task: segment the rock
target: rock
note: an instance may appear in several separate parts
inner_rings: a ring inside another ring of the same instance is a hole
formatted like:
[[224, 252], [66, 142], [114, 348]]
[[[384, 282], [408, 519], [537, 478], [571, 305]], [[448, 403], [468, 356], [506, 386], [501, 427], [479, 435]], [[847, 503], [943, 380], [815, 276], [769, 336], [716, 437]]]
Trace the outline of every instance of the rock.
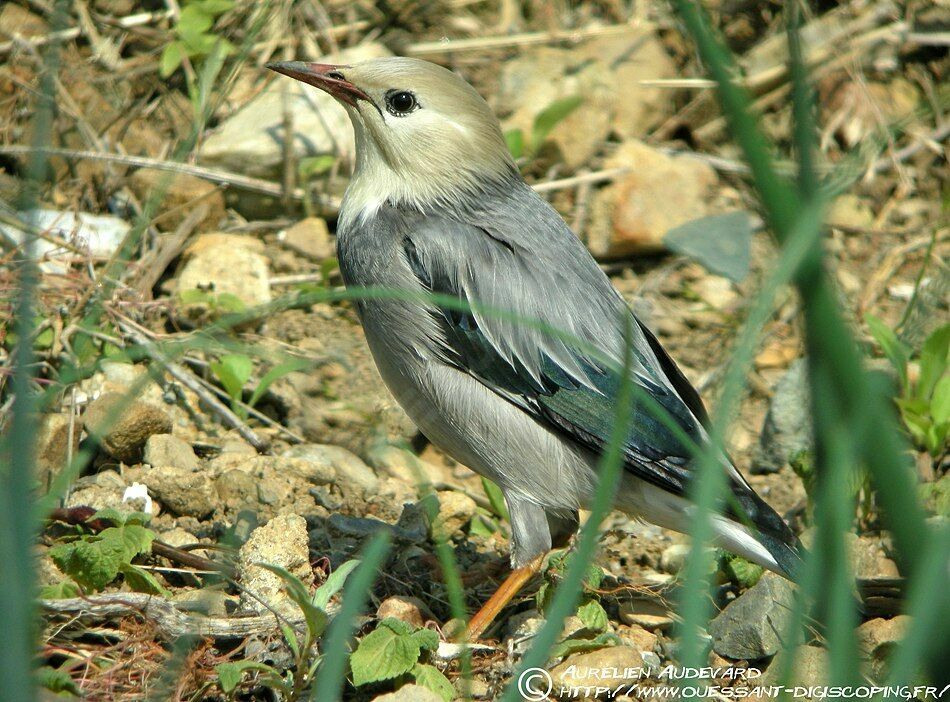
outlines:
[[[189, 250], [192, 255], [186, 261], [177, 277], [176, 290], [179, 296], [197, 290], [207, 293], [212, 299], [220, 301], [223, 294], [233, 296], [247, 307], [262, 305], [271, 301], [267, 258], [243, 246], [236, 246], [237, 241], [243, 242], [247, 237], [232, 237], [230, 242], [202, 244]], [[212, 304], [206, 300], [190, 299], [183, 301], [183, 313], [192, 318], [199, 317], [207, 313]]]
[[739, 299], [739, 295], [733, 283], [726, 278], [715, 275], [705, 275], [691, 284], [693, 291], [706, 303], [714, 309], [722, 311], [730, 309]]
[[683, 567], [690, 552], [691, 546], [687, 543], [676, 543], [665, 548], [661, 554], [659, 564], [660, 570], [667, 573], [674, 574], [678, 573]]
[[[276, 517], [253, 531], [239, 552], [238, 575], [243, 587], [284, 614], [299, 615], [299, 609], [286, 594], [282, 579], [274, 573], [256, 564], [263, 563], [280, 566], [299, 579], [306, 588], [313, 584], [313, 571], [310, 565], [306, 521], [298, 515], [285, 515]], [[242, 592], [240, 601], [242, 610], [265, 614], [268, 610], [262, 603]]]
[[388, 598], [381, 603], [377, 611], [377, 618], [381, 620], [390, 617], [398, 619], [412, 625], [417, 628], [421, 628], [424, 624], [424, 620], [420, 609], [419, 601], [414, 598], [399, 596], [394, 596]]
[[403, 481], [410, 485], [416, 486], [421, 482], [436, 483], [444, 480], [444, 476], [440, 468], [421, 459], [410, 451], [390, 445], [385, 445], [371, 450], [367, 456], [367, 462], [380, 473]]
[[780, 576], [767, 572], [761, 578], [757, 584], [729, 603], [709, 625], [709, 632], [713, 640], [713, 650], [721, 656], [735, 660], [756, 660], [774, 655], [781, 647], [781, 640], [788, 630], [793, 600], [793, 586]]
[[757, 370], [777, 369], [785, 369], [801, 354], [798, 345], [787, 340], [778, 339], [765, 346], [755, 357], [755, 366]]
[[315, 260], [322, 260], [333, 257], [336, 253], [334, 241], [331, 237], [325, 220], [317, 217], [307, 217], [278, 234], [278, 240], [285, 246], [298, 253]]
[[474, 515], [477, 509], [477, 505], [473, 499], [464, 493], [452, 490], [437, 493], [439, 504], [439, 512], [432, 527], [435, 534], [439, 534], [446, 539], [450, 539], [459, 533]]
[[[69, 412], [45, 414], [43, 415], [35, 442], [37, 448], [36, 463], [37, 476], [42, 486], [48, 488], [50, 483], [67, 464], [71, 443], [73, 456], [77, 456], [83, 424], [83, 420], [79, 417], [74, 417], [71, 421]], [[70, 440], [70, 424], [72, 424], [72, 431]]]
[[339, 485], [351, 484], [368, 495], [376, 492], [379, 481], [374, 471], [355, 454], [342, 447], [322, 444], [298, 444], [283, 452], [281, 457], [299, 459], [315, 466], [314, 470], [325, 470], [328, 478], [322, 482], [334, 482]]
[[616, 646], [582, 653], [572, 654], [550, 671], [555, 684], [554, 694], [562, 687], [566, 687], [565, 694], [562, 699], [585, 698], [584, 689], [578, 690], [571, 688], [607, 688], [602, 694], [609, 695], [624, 686], [636, 682], [624, 673], [628, 669], [641, 669], [644, 665], [642, 657], [636, 649], [628, 646]]
[[[351, 125], [345, 111], [327, 94], [299, 82], [280, 77], [269, 82], [257, 96], [240, 110], [223, 121], [215, 131], [206, 138], [199, 150], [199, 157], [203, 165], [220, 167], [235, 172], [259, 177], [278, 178], [284, 160], [283, 145], [286, 138], [283, 132], [284, 113], [289, 111], [294, 129], [292, 140], [295, 161], [308, 157], [327, 155], [342, 156], [345, 161], [352, 162], [354, 143]], [[368, 42], [323, 59], [323, 63], [346, 64], [390, 54], [382, 45]]]
[[181, 224], [194, 208], [201, 206], [207, 207], [207, 214], [197, 223], [196, 230], [201, 231], [217, 226], [225, 215], [225, 201], [220, 189], [208, 181], [186, 174], [174, 174], [153, 169], [143, 168], [135, 171], [128, 181], [131, 190], [140, 200], [146, 201], [155, 193], [164, 191], [162, 209], [155, 219], [156, 224], [163, 230], [172, 231]]
[[[17, 213], [19, 218], [39, 230], [45, 232], [97, 257], [109, 257], [116, 251], [131, 228], [130, 224], [117, 217], [80, 212], [43, 209], [36, 209]], [[69, 266], [56, 258], [63, 256], [74, 257], [74, 253], [54, 242], [46, 239], [36, 239], [33, 248], [34, 257], [42, 260], [39, 266], [43, 272], [65, 275]], [[10, 224], [0, 222], [0, 230], [18, 245], [25, 240], [26, 232]]]
[[114, 470], [103, 470], [93, 475], [80, 478], [74, 482], [71, 490], [65, 502], [67, 508], [82, 506], [87, 506], [97, 510], [113, 508], [121, 512], [127, 513], [135, 511], [135, 507], [122, 499], [127, 486], [126, 481]]
[[887, 556], [882, 541], [879, 537], [865, 536], [857, 536], [850, 534], [846, 536], [851, 564], [855, 578], [861, 579], [884, 578], [899, 578], [900, 574], [894, 561]]
[[871, 229], [874, 224], [874, 214], [869, 204], [857, 195], [846, 193], [838, 197], [829, 208], [827, 219], [830, 225], [853, 229]]
[[626, 624], [639, 626], [648, 630], [659, 629], [663, 630], [669, 627], [673, 621], [668, 609], [654, 599], [636, 598], [622, 601], [619, 608], [620, 619]]
[[863, 623], [856, 631], [858, 645], [862, 655], [867, 659], [870, 669], [872, 681], [883, 682], [888, 676], [888, 662], [894, 650], [905, 636], [912, 619], [906, 615], [900, 615], [891, 619], [876, 618]]
[[[805, 688], [825, 685], [828, 681], [828, 654], [826, 650], [817, 646], [806, 645], [799, 647], [793, 651], [782, 649], [771, 662], [760, 679], [763, 686], [775, 685], [779, 684], [789, 656], [794, 654], [794, 661], [790, 678], [791, 685], [797, 688]], [[801, 696], [796, 693], [796, 698]], [[801, 697], [809, 698], [802, 694]]]
[[176, 527], [167, 531], [160, 533], [158, 537], [161, 541], [171, 546], [178, 548], [185, 546], [193, 545], [200, 542], [198, 537], [184, 529], [179, 527]]
[[11, 39], [17, 36], [24, 38], [34, 37], [46, 34], [48, 30], [48, 25], [41, 17], [16, 4], [7, 2], [0, 10], [0, 35], [5, 39]]
[[810, 396], [807, 383], [807, 371], [805, 359], [800, 359], [793, 362], [775, 386], [751, 470], [753, 474], [778, 472], [799, 452], [812, 450]]
[[653, 26], [643, 24], [623, 35], [591, 39], [570, 48], [540, 47], [528, 50], [503, 65], [498, 94], [498, 111], [507, 115], [503, 122], [506, 130], [517, 129], [530, 138], [537, 116], [557, 101], [576, 96], [582, 97], [581, 103], [550, 131], [548, 141], [559, 153], [560, 160], [571, 170], [584, 164], [598, 152], [611, 131], [623, 138], [642, 137], [672, 114], [673, 103], [669, 90], [638, 85], [641, 80], [675, 77], [677, 69], [656, 37]]
[[248, 509], [266, 518], [280, 514], [294, 513], [305, 516], [326, 516], [326, 511], [318, 507], [309, 491], [313, 485], [331, 484], [334, 474], [321, 470], [315, 470], [315, 465], [302, 459], [268, 456], [253, 456], [240, 453], [222, 454], [208, 462], [207, 471], [214, 483], [214, 489], [219, 501], [219, 506], [229, 514], [235, 514], [243, 509]]
[[637, 625], [622, 625], [617, 627], [617, 633], [624, 642], [634, 648], [642, 654], [646, 652], [652, 652], [657, 649], [658, 641], [657, 635]]
[[[711, 214], [706, 204], [710, 189], [718, 182], [714, 170], [705, 163], [686, 156], [672, 157], [640, 141], [628, 140], [604, 163], [606, 168], [628, 168], [631, 172], [596, 194], [592, 202], [591, 221], [588, 230], [588, 247], [597, 258], [616, 258], [639, 253], [659, 252], [664, 249], [663, 238], [669, 230], [687, 222]], [[671, 200], [671, 193], [675, 193], [675, 207]]]
[[209, 516], [216, 508], [215, 493], [211, 479], [206, 472], [198, 472], [170, 466], [161, 466], [144, 470], [140, 479], [160, 502], [177, 515], [193, 516], [200, 519]]
[[142, 454], [142, 449], [149, 437], [155, 434], [166, 434], [172, 431], [172, 422], [169, 416], [161, 407], [138, 400], [132, 400], [116, 417], [112, 416], [117, 408], [124, 402], [124, 396], [118, 393], [106, 393], [90, 403], [83, 417], [86, 430], [98, 438], [100, 446], [111, 456], [128, 464], [138, 461]]
[[162, 467], [170, 467], [190, 471], [198, 470], [198, 460], [191, 446], [186, 442], [171, 434], [154, 434], [148, 438], [145, 444], [143, 455], [143, 462], [157, 468]]
[[375, 697], [372, 702], [444, 702], [442, 697], [428, 688], [414, 684], [405, 684], [396, 691]]

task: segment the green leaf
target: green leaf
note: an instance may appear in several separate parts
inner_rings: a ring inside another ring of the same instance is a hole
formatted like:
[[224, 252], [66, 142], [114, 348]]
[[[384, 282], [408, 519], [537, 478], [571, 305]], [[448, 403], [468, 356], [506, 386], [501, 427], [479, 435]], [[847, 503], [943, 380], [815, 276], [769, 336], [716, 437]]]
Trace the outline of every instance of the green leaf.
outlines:
[[42, 599], [66, 599], [80, 596], [81, 592], [80, 588], [72, 580], [64, 579], [57, 583], [45, 586], [40, 590], [39, 597]]
[[330, 599], [338, 592], [342, 589], [348, 576], [361, 562], [357, 559], [353, 559], [343, 563], [330, 574], [322, 585], [316, 590], [311, 601], [313, 605], [325, 611]]
[[[159, 71], [160, 78], [167, 78], [173, 74], [184, 61], [187, 53], [184, 45], [179, 39], [166, 45], [163, 50], [160, 58]], [[183, 291], [187, 293], [192, 291]]]
[[907, 365], [910, 355], [909, 349], [898, 339], [894, 331], [880, 319], [870, 314], [866, 314], [865, 320], [872, 335], [898, 374], [902, 389], [906, 389], [908, 384], [907, 373]]
[[724, 570], [729, 578], [735, 583], [741, 587], [747, 589], [756, 584], [763, 574], [764, 570], [761, 566], [752, 563], [741, 557], [730, 554], [724, 564]]
[[116, 578], [123, 566], [127, 565], [137, 555], [149, 551], [155, 533], [139, 525], [133, 524], [107, 528], [97, 535], [83, 537], [70, 543], [58, 545], [50, 549], [49, 555], [60, 568], [82, 586], [94, 590], [100, 590]]
[[714, 215], [690, 221], [671, 230], [664, 235], [663, 242], [668, 249], [686, 256], [699, 263], [712, 273], [723, 276], [735, 282], [741, 282], [748, 274], [750, 268], [752, 231], [749, 213], [738, 211], [724, 214]]
[[551, 650], [550, 658], [561, 658], [575, 652], [584, 652], [598, 649], [610, 646], [619, 645], [621, 642], [618, 636], [608, 632], [600, 634], [593, 638], [572, 638], [566, 639], [556, 644]]
[[587, 629], [594, 631], [604, 631], [609, 624], [607, 614], [598, 601], [591, 599], [578, 607], [577, 614]]
[[38, 685], [54, 693], [67, 693], [72, 695], [81, 696], [82, 692], [76, 683], [66, 671], [48, 666], [44, 666], [37, 669], [35, 673]]
[[281, 378], [291, 373], [300, 371], [309, 368], [311, 364], [307, 360], [296, 358], [292, 358], [271, 368], [261, 379], [255, 388], [248, 402], [253, 408], [271, 385]]
[[521, 129], [515, 129], [505, 132], [504, 136], [508, 149], [512, 156], [516, 161], [522, 158], [525, 153], [525, 142], [524, 135]]
[[476, 514], [471, 521], [469, 528], [469, 535], [487, 538], [492, 536], [499, 531], [500, 527], [494, 519], [483, 514]]
[[482, 477], [481, 480], [482, 487], [488, 498], [491, 506], [496, 515], [510, 522], [510, 515], [503, 494], [498, 486], [489, 479]]
[[178, 296], [179, 301], [184, 305], [197, 305], [202, 304], [211, 306], [215, 300], [215, 296], [211, 293], [207, 291], [195, 288], [179, 291]]
[[192, 0], [188, 5], [197, 7], [204, 13], [213, 17], [225, 13], [234, 7], [234, 0]]
[[950, 422], [950, 374], [944, 374], [937, 382], [933, 391], [931, 400], [930, 409], [931, 415], [935, 423], [941, 425]]
[[125, 564], [120, 567], [120, 572], [123, 576], [126, 582], [133, 591], [159, 595], [168, 595], [168, 592], [152, 574], [148, 571], [131, 564]]
[[920, 358], [920, 373], [916, 391], [916, 396], [921, 399], [929, 399], [939, 381], [947, 371], [948, 357], [950, 353], [950, 323], [938, 328], [928, 337], [923, 346]]
[[213, 17], [202, 9], [199, 4], [192, 3], [184, 7], [180, 13], [176, 30], [179, 36], [187, 43], [193, 38], [203, 34], [213, 26]]
[[210, 363], [210, 368], [233, 401], [241, 398], [244, 386], [250, 378], [253, 371], [253, 362], [248, 356], [241, 354], [228, 354], [223, 356], [216, 362]]
[[350, 661], [354, 685], [359, 686], [394, 678], [409, 672], [419, 659], [420, 649], [418, 640], [412, 638], [407, 630], [412, 628], [407, 624], [396, 619], [385, 619], [376, 629], [365, 636], [351, 656]]
[[558, 100], [552, 103], [536, 116], [534, 121], [531, 139], [531, 145], [534, 150], [539, 149], [554, 128], [583, 103], [583, 96], [575, 95]]
[[439, 635], [431, 629], [426, 628], [422, 628], [413, 632], [410, 637], [414, 642], [418, 644], [421, 650], [437, 650], [439, 643]]
[[331, 170], [337, 160], [334, 155], [325, 154], [320, 156], [305, 157], [301, 159], [298, 164], [298, 172], [301, 180], [308, 180], [313, 177], [324, 174]]
[[456, 696], [454, 686], [439, 669], [431, 665], [425, 664], [416, 664], [411, 671], [416, 684], [431, 690], [441, 697], [446, 702], [451, 702]]
[[116, 526], [135, 525], [146, 525], [151, 519], [151, 515], [139, 511], [125, 512], [110, 507], [99, 510], [92, 515], [88, 521], [95, 520], [103, 520], [108, 521]]
[[215, 666], [215, 670], [218, 675], [218, 683], [224, 693], [229, 694], [235, 690], [242, 680], [244, 672], [251, 670], [261, 671], [278, 677], [277, 671], [272, 667], [266, 664], [250, 660], [241, 660], [239, 661], [222, 663]]
[[242, 312], [247, 309], [247, 305], [245, 305], [243, 300], [233, 293], [224, 292], [217, 295], [211, 302], [216, 308], [225, 312]]
[[325, 612], [312, 603], [311, 596], [308, 589], [298, 578], [282, 567], [265, 563], [255, 564], [278, 575], [283, 581], [289, 597], [300, 607], [307, 623], [308, 630], [313, 638], [321, 636], [327, 627], [329, 620]]

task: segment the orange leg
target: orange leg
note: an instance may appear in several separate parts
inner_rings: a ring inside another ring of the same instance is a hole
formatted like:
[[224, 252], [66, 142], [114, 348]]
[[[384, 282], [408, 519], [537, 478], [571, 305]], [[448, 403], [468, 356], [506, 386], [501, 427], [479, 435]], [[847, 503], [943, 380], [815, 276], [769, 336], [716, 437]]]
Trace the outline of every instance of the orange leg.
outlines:
[[540, 556], [524, 567], [513, 570], [510, 574], [478, 612], [473, 617], [459, 639], [473, 641], [480, 637], [504, 608], [520, 591], [524, 586], [540, 569], [544, 556]]

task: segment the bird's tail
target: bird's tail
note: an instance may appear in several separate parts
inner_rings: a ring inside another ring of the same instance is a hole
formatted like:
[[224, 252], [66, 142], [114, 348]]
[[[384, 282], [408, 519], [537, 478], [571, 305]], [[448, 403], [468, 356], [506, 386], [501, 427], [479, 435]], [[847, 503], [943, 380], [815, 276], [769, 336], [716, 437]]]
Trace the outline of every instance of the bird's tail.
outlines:
[[801, 543], [789, 526], [771, 507], [746, 485], [735, 484], [732, 491], [738, 503], [739, 510], [729, 510], [740, 514], [731, 514], [731, 519], [723, 519], [719, 524], [720, 537], [727, 548], [793, 581], [799, 577], [805, 551]]

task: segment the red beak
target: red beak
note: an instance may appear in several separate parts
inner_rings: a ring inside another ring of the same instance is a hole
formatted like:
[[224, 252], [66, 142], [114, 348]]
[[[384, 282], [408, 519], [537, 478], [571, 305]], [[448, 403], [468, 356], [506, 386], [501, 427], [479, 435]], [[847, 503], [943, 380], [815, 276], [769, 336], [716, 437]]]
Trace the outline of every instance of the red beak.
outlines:
[[359, 99], [371, 101], [368, 95], [356, 86], [345, 79], [344, 71], [348, 66], [302, 62], [298, 61], [289, 61], [285, 62], [275, 62], [266, 64], [266, 68], [319, 88], [339, 100], [355, 107]]

